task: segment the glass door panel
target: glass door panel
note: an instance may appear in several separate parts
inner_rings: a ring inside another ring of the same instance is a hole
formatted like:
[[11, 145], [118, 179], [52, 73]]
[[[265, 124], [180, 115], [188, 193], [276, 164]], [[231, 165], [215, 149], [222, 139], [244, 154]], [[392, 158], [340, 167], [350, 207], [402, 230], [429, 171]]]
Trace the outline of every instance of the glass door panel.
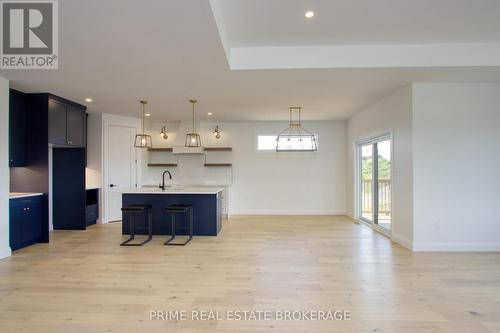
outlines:
[[360, 196], [361, 208], [361, 218], [362, 218], [370, 222], [374, 222], [373, 205], [374, 202], [373, 197], [373, 148], [371, 143], [366, 145], [360, 145], [361, 151], [361, 159], [360, 164], [361, 168], [361, 186], [360, 190], [361, 198]]
[[392, 211], [391, 202], [392, 187], [391, 172], [391, 143], [390, 139], [385, 139], [385, 140], [374, 143], [377, 154], [377, 169], [376, 167], [377, 192], [376, 217], [375, 221], [380, 226], [387, 229], [391, 229], [391, 209]]

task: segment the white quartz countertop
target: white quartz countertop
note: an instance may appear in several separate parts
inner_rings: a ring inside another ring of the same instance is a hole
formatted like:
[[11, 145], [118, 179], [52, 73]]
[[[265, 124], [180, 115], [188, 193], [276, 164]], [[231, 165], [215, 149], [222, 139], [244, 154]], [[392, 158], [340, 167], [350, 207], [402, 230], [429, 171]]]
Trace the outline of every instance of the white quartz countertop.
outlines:
[[9, 197], [10, 199], [19, 198], [27, 197], [38, 196], [43, 195], [43, 193], [39, 193], [23, 192], [11, 192], [9, 193]]
[[162, 190], [159, 188], [139, 188], [127, 190], [122, 193], [125, 194], [215, 194], [223, 191], [223, 187], [194, 187], [188, 186], [190, 187], [173, 187]]

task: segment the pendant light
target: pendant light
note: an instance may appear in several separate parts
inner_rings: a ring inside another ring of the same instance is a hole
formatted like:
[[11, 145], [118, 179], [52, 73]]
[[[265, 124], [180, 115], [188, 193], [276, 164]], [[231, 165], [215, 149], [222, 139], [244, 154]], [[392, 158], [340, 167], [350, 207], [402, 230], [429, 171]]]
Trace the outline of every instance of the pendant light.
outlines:
[[[289, 118], [290, 120], [289, 127], [278, 134], [276, 141], [276, 152], [291, 152], [295, 151], [300, 152], [312, 152], [317, 151], [317, 144], [315, 135], [302, 127], [301, 122], [301, 115], [302, 107], [289, 107]], [[298, 120], [294, 120], [294, 114], [298, 116]]]
[[140, 134], [136, 134], [135, 139], [134, 147], [139, 148], [152, 148], [152, 138], [151, 136], [146, 134], [145, 131], [145, 117], [146, 113], [145, 111], [145, 107], [148, 102], [144, 100], [139, 101], [142, 105], [142, 133]]
[[200, 135], [195, 132], [195, 105], [197, 102], [197, 100], [192, 99], [191, 98], [190, 103], [192, 103], [192, 132], [187, 134], [186, 133], [185, 146], [188, 147], [201, 147], [201, 140]]

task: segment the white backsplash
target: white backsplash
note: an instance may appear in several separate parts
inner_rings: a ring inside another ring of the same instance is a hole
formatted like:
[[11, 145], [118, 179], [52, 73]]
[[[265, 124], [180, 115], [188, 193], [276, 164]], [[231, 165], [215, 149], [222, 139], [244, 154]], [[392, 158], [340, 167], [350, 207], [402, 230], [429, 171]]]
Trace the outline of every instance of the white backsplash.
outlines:
[[[171, 172], [173, 179], [169, 180], [166, 174], [166, 180], [167, 184], [183, 186], [227, 186], [231, 184], [232, 180], [232, 169], [225, 167], [220, 168], [204, 167], [205, 159], [209, 162], [231, 162], [231, 152], [209, 152], [205, 157], [205, 154], [187, 155], [175, 155], [169, 152], [151, 152], [143, 151], [143, 186], [157, 186], [161, 183], [162, 177], [162, 173], [166, 170]], [[186, 133], [192, 132], [192, 125], [191, 121], [184, 121], [173, 123], [155, 123], [151, 125], [151, 130], [147, 130], [153, 139], [153, 147], [157, 148], [164, 147], [183, 146]], [[215, 124], [204, 123], [197, 126], [196, 131], [201, 135], [203, 146], [227, 146], [223, 139], [215, 141], [211, 132]], [[148, 167], [146, 163], [177, 163], [178, 167]], [[159, 135], [161, 128], [166, 125], [167, 127], [168, 140], [162, 139]]]

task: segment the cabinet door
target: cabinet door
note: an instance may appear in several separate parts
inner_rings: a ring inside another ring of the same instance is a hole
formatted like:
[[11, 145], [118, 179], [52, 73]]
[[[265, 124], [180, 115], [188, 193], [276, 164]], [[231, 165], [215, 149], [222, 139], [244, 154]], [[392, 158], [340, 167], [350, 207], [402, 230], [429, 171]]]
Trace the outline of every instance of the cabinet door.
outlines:
[[66, 105], [61, 102], [51, 98], [49, 101], [49, 143], [56, 144], [67, 145], [67, 137], [66, 128], [67, 124]]
[[26, 118], [27, 98], [25, 94], [10, 89], [9, 136], [9, 167], [20, 167], [26, 165]]
[[28, 242], [38, 238], [41, 236], [41, 207], [39, 203], [29, 205], [22, 208], [22, 212], [23, 216], [22, 221], [22, 236], [23, 242]]
[[78, 146], [82, 147], [85, 146], [85, 112], [80, 109], [70, 105], [67, 105], [67, 143], [70, 145]]
[[22, 229], [23, 211], [23, 207], [18, 206], [10, 207], [10, 213], [9, 234], [10, 238], [9, 243], [10, 247], [14, 250], [18, 248], [22, 242]]

